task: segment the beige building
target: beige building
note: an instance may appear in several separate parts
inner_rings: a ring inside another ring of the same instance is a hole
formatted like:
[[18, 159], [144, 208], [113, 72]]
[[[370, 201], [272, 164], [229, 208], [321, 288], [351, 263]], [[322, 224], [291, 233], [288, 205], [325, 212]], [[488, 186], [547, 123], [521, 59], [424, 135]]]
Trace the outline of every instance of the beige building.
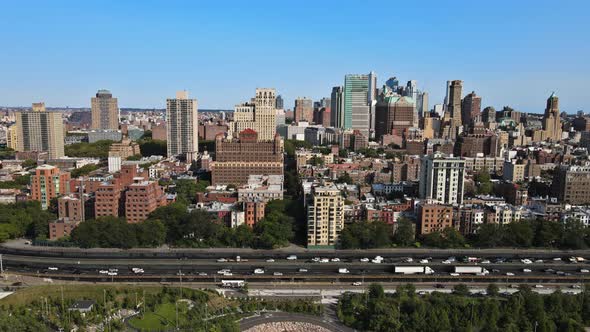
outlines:
[[513, 160], [511, 161], [505, 161], [503, 171], [503, 179], [507, 181], [518, 182], [525, 180], [525, 175], [526, 163], [521, 160]]
[[100, 90], [96, 93], [96, 97], [91, 98], [91, 109], [92, 117], [91, 128], [94, 129], [117, 130], [119, 127], [119, 111], [117, 98], [113, 98], [111, 92], [108, 90]]
[[198, 106], [197, 99], [188, 99], [188, 91], [178, 91], [175, 99], [167, 99], [167, 109], [166, 113], [167, 119], [167, 153], [169, 157], [181, 155], [185, 155], [188, 162], [197, 159], [198, 149]]
[[308, 226], [307, 243], [308, 248], [333, 248], [338, 245], [341, 232], [344, 226], [344, 200], [338, 188], [332, 184], [322, 186], [318, 186], [313, 188], [309, 199], [307, 211], [307, 222]]
[[57, 159], [64, 156], [64, 135], [62, 115], [60, 112], [47, 112], [44, 103], [33, 103], [33, 111], [16, 111], [16, 129], [17, 151], [47, 151], [50, 159]]
[[534, 132], [533, 141], [537, 142], [544, 141], [551, 141], [556, 142], [561, 140], [562, 132], [562, 125], [560, 116], [559, 103], [559, 99], [553, 92], [547, 100], [546, 107], [543, 119], [543, 130]]
[[257, 132], [259, 141], [269, 141], [273, 140], [276, 132], [276, 93], [275, 89], [269, 88], [257, 88], [255, 97], [249, 102], [235, 106], [233, 127], [231, 131], [235, 134], [240, 133], [246, 129], [251, 129]]
[[13, 126], [8, 127], [6, 133], [6, 135], [7, 147], [12, 149], [17, 151], [18, 145], [17, 130], [17, 126], [15, 125], [11, 125]]

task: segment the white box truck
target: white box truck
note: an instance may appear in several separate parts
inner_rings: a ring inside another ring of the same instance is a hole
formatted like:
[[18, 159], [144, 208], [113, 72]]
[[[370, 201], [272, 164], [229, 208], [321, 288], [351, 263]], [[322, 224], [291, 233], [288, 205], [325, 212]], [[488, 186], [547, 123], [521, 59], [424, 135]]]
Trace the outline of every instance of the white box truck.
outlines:
[[486, 275], [490, 272], [484, 268], [480, 266], [455, 266], [454, 268], [454, 272], [460, 274], [469, 274], [482, 275]]
[[426, 266], [395, 266], [394, 269], [394, 273], [399, 274], [433, 274], [434, 272], [430, 267]]

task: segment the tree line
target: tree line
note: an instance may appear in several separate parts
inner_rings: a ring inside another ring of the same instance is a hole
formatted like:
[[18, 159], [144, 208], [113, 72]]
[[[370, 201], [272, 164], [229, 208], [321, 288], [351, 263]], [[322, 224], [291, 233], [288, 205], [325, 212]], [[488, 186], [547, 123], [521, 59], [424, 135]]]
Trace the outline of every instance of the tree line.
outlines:
[[497, 295], [497, 286], [487, 287], [493, 294], [483, 297], [472, 297], [465, 285], [456, 285], [453, 294], [435, 292], [420, 296], [416, 294], [414, 285], [399, 286], [395, 294], [385, 294], [382, 286], [374, 284], [364, 293], [345, 293], [338, 302], [337, 315], [344, 324], [362, 331], [389, 332], [399, 331], [434, 332], [471, 332], [475, 331], [488, 332], [506, 332], [529, 331], [545, 332], [562, 331], [584, 331], [584, 326], [590, 325], [590, 292], [586, 290], [579, 294], [564, 294], [558, 290], [548, 295], [542, 295], [534, 292], [526, 285], [521, 286], [518, 292], [510, 295]]

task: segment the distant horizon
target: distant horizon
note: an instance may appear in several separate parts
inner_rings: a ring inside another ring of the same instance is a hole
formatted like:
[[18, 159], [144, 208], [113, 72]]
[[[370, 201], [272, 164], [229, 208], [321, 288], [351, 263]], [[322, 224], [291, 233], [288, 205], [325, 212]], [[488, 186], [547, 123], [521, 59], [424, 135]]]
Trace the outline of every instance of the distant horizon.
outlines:
[[4, 16], [0, 23], [7, 52], [0, 53], [0, 104], [27, 106], [36, 101], [44, 101], [48, 105], [90, 105], [90, 99], [99, 89], [108, 88], [122, 105], [138, 105], [132, 108], [164, 108], [166, 98], [174, 97], [176, 90], [188, 90], [191, 98], [197, 98], [201, 109], [230, 109], [254, 96], [256, 87], [273, 87], [283, 96], [286, 109], [293, 109], [295, 97], [306, 96], [316, 100], [330, 96], [332, 86], [343, 86], [345, 74], [377, 73], [379, 88], [389, 77], [396, 76], [402, 85], [416, 79], [419, 89], [429, 93], [429, 106], [443, 103], [447, 80], [463, 80], [463, 96], [474, 90], [482, 99], [482, 107], [493, 106], [498, 110], [507, 105], [522, 112], [537, 113], [544, 111], [546, 100], [554, 90], [560, 98], [560, 110], [572, 114], [580, 110], [590, 111], [590, 103], [586, 87], [590, 85], [589, 37], [590, 21], [586, 18], [590, 2], [574, 0], [556, 4], [552, 1], [441, 2], [437, 1], [408, 2], [308, 1], [280, 3], [263, 0], [251, 2], [196, 3], [179, 0], [167, 2], [123, 2], [104, 0], [99, 7], [92, 3], [63, 1], [58, 3], [32, 0], [27, 2], [7, 2], [3, 7]]

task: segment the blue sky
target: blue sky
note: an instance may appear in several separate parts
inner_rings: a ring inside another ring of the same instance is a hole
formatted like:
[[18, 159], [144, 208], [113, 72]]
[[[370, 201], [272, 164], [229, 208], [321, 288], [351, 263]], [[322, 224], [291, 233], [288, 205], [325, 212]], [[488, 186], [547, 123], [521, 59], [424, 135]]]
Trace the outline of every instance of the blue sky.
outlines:
[[430, 92], [430, 104], [443, 102], [446, 79], [464, 80], [464, 94], [474, 89], [483, 99], [483, 106], [492, 105], [499, 109], [505, 104], [526, 112], [541, 112], [550, 93], [555, 90], [559, 97], [562, 111], [574, 112], [580, 109], [590, 112], [588, 94], [590, 79], [590, 22], [587, 18], [590, 1], [262, 1], [43, 1], [5, 1], [0, 4], [0, 105], [18, 106], [44, 100], [48, 106], [89, 106], [91, 96], [100, 88], [110, 89], [123, 107], [163, 107], [166, 99], [180, 89], [186, 89], [199, 100], [200, 108], [228, 108], [253, 96], [255, 87], [275, 87], [285, 98], [286, 105], [292, 107], [295, 96], [307, 96], [316, 99], [329, 95], [332, 86], [342, 85], [344, 74], [377, 72], [380, 86], [389, 77], [395, 75], [402, 81], [417, 79], [420, 88]]

